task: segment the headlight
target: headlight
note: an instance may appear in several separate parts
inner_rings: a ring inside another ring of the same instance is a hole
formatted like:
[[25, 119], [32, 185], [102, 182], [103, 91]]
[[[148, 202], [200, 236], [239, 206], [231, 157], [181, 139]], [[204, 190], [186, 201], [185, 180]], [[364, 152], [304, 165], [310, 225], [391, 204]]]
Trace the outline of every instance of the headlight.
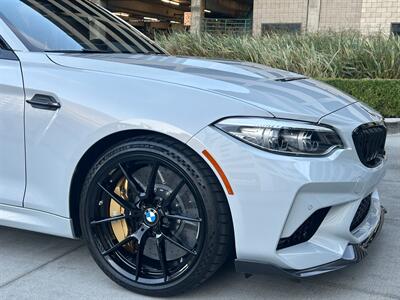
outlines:
[[216, 127], [234, 137], [247, 143], [267, 151], [284, 154], [295, 155], [310, 155], [319, 156], [328, 154], [337, 148], [343, 148], [343, 144], [340, 138], [335, 131], [327, 127], [312, 124], [305, 122], [290, 121], [288, 120], [256, 118], [229, 118], [215, 124]]

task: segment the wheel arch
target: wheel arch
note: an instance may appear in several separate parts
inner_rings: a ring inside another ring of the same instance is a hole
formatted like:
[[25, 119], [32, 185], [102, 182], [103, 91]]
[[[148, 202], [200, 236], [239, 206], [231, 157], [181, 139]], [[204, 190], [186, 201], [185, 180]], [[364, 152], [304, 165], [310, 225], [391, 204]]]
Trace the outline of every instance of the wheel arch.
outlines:
[[109, 148], [113, 145], [123, 140], [137, 136], [154, 134], [165, 135], [151, 130], [133, 129], [116, 132], [108, 135], [95, 142], [90, 148], [88, 148], [78, 162], [75, 168], [70, 185], [69, 200], [69, 214], [72, 220], [73, 228], [73, 233], [75, 237], [81, 237], [82, 233], [79, 218], [79, 206], [82, 188], [82, 183], [85, 179], [90, 169], [99, 157]]
[[[73, 174], [70, 186], [69, 201], [69, 213], [72, 220], [73, 228], [72, 228], [74, 236], [78, 238], [82, 236], [81, 226], [79, 218], [79, 207], [82, 188], [82, 184], [91, 168], [98, 158], [108, 149], [114, 145], [124, 140], [138, 136], [149, 135], [154, 135], [163, 136], [181, 143], [192, 150], [195, 153], [208, 165], [204, 158], [188, 145], [171, 136], [158, 132], [150, 130], [136, 129], [132, 129], [113, 133], [104, 137], [91, 146], [83, 155], [80, 159]], [[228, 201], [227, 200], [231, 222], [233, 238], [234, 240], [234, 232], [232, 215]], [[209, 167], [211, 171], [216, 177], [222, 191], [224, 191], [218, 175]], [[233, 253], [236, 253], [235, 249]], [[235, 243], [233, 243], [234, 248]]]

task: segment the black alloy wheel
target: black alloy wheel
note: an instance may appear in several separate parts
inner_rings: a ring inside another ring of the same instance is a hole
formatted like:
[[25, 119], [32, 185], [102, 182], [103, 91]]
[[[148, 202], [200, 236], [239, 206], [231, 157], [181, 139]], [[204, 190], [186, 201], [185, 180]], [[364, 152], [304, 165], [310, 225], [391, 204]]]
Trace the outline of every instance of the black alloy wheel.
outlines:
[[182, 144], [165, 137], [152, 136], [133, 138], [111, 148], [102, 156], [90, 171], [84, 184], [81, 201], [80, 216], [84, 236], [88, 242], [90, 251], [97, 263], [108, 276], [119, 284], [133, 291], [152, 296], [169, 296], [184, 292], [209, 278], [225, 261], [233, 249], [231, 238], [232, 234], [232, 227], [228, 204], [219, 183], [210, 169], [199, 156]]

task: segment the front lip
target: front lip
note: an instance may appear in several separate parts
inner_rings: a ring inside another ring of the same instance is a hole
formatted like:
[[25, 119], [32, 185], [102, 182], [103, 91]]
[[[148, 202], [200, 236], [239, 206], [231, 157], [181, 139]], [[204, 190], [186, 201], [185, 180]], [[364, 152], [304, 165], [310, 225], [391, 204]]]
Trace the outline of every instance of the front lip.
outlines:
[[359, 244], [349, 244], [345, 250], [342, 258], [336, 261], [318, 266], [302, 270], [286, 269], [280, 269], [270, 265], [251, 262], [243, 261], [236, 261], [235, 263], [236, 271], [241, 273], [250, 274], [269, 274], [278, 272], [298, 278], [305, 278], [339, 270], [351, 265], [358, 263], [367, 256], [367, 249], [370, 244], [379, 234], [384, 222], [384, 217], [387, 212], [385, 208], [381, 206], [380, 220], [374, 231], [369, 236], [369, 237]]
[[377, 237], [380, 232], [384, 222], [384, 217], [387, 212], [385, 208], [381, 207], [380, 221], [379, 222], [375, 229], [368, 238], [359, 244], [352, 244], [348, 245], [346, 249], [342, 258], [338, 260], [331, 263], [326, 264], [312, 268], [303, 270], [283, 270], [286, 272], [295, 277], [301, 278], [314, 276], [342, 269], [350, 265], [358, 263], [366, 257], [368, 253], [367, 249], [371, 242]]

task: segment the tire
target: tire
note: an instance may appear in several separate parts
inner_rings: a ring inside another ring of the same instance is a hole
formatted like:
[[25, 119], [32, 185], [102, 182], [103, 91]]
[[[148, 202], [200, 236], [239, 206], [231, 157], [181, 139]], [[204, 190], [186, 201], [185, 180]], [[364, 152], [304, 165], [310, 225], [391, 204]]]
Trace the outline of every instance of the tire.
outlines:
[[88, 173], [82, 190], [80, 206], [80, 220], [84, 238], [94, 259], [99, 266], [112, 280], [131, 291], [145, 295], [162, 297], [176, 295], [195, 288], [212, 276], [230, 256], [233, 251], [232, 224], [230, 212], [225, 195], [216, 177], [206, 163], [193, 151], [185, 145], [164, 136], [153, 135], [135, 137], [113, 146], [99, 159]]

